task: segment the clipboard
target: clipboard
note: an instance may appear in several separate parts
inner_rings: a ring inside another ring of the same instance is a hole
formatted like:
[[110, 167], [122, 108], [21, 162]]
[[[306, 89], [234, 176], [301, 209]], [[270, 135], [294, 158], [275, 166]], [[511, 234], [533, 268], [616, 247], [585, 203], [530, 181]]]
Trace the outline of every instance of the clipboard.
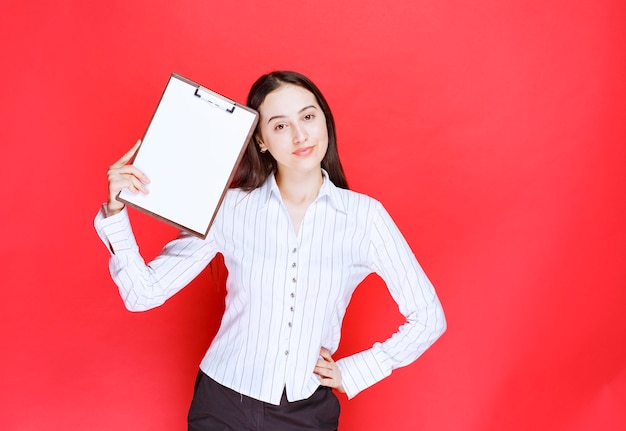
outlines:
[[172, 73], [132, 163], [147, 175], [151, 182], [147, 186], [149, 194], [134, 194], [126, 189], [122, 190], [117, 199], [138, 210], [204, 239], [207, 234], [232, 179], [236, 168], [257, 125], [259, 113], [208, 89], [180, 75]]

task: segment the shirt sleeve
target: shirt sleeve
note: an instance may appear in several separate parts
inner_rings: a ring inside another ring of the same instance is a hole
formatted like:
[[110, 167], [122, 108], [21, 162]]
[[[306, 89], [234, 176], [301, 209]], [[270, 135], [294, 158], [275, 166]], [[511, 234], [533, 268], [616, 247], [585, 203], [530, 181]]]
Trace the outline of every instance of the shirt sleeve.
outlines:
[[431, 283], [419, 264], [406, 241], [385, 209], [379, 204], [372, 227], [369, 248], [369, 260], [372, 268], [385, 282], [390, 293], [406, 321], [387, 341], [375, 343], [372, 348], [337, 361], [341, 372], [343, 386], [349, 398], [391, 374], [392, 370], [409, 364], [414, 361], [442, 335], [446, 328], [446, 322], [441, 304]]
[[118, 214], [107, 217], [105, 204], [94, 219], [94, 225], [99, 236], [110, 252], [109, 267], [112, 278], [118, 287], [126, 308], [131, 311], [143, 311], [159, 306], [185, 286], [200, 273], [217, 253], [214, 242], [209, 239], [203, 240], [187, 233], [182, 233], [174, 240], [167, 244], [156, 258], [147, 264], [140, 254], [130, 223], [126, 207]]

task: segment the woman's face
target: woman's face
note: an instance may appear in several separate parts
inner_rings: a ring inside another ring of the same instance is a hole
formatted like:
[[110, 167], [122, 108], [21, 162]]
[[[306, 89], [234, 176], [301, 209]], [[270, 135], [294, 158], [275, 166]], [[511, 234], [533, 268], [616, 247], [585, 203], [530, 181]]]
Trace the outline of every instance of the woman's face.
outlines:
[[257, 141], [262, 150], [267, 150], [273, 156], [277, 163], [279, 173], [284, 174], [290, 171], [297, 173], [304, 173], [310, 171], [319, 171], [321, 162], [325, 155], [328, 147], [328, 133], [326, 125], [326, 118], [315, 97], [310, 91], [297, 85], [285, 84], [267, 95], [263, 102], [259, 107], [260, 121], [259, 135]]

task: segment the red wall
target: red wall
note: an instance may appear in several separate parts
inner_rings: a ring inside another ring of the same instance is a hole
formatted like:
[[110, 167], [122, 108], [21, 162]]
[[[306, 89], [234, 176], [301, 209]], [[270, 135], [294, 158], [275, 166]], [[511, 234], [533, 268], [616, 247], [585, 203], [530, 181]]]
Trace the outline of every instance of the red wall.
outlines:
[[[352, 187], [380, 199], [393, 215], [437, 289], [448, 317], [449, 331], [421, 359], [349, 401], [341, 397], [343, 430], [626, 430], [626, 171], [626, 4], [622, 1], [598, 0], [473, 2], [444, 0], [275, 2], [182, 0], [89, 2], [71, 0], [50, 2], [3, 1], [0, 17], [0, 140], [4, 154], [0, 175], [2, 214], [0, 250], [3, 276], [0, 305], [0, 430], [183, 430], [197, 366], [219, 323], [224, 291], [220, 267], [208, 271], [164, 306], [148, 313], [127, 313], [107, 272], [107, 253], [92, 228], [92, 218], [106, 195], [106, 169], [143, 133], [169, 74], [176, 71], [242, 102], [254, 78], [277, 67], [302, 71], [318, 83], [333, 106], [339, 130], [340, 150]], [[393, 332], [400, 319], [380, 280], [372, 276], [362, 285], [348, 311], [339, 356], [364, 348]], [[152, 256], [176, 231], [134, 211], [131, 215], [145, 256]]]

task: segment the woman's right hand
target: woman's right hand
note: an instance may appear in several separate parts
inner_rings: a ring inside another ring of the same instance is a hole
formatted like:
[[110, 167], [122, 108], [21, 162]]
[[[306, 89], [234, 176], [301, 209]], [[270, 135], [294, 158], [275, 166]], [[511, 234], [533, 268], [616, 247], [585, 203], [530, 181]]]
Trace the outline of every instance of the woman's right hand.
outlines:
[[133, 193], [150, 193], [145, 185], [150, 182], [144, 173], [131, 164], [127, 164], [135, 154], [141, 144], [141, 140], [138, 140], [136, 144], [121, 158], [109, 167], [108, 172], [108, 192], [107, 211], [109, 216], [119, 213], [124, 207], [124, 203], [116, 198], [122, 189], [126, 188]]

